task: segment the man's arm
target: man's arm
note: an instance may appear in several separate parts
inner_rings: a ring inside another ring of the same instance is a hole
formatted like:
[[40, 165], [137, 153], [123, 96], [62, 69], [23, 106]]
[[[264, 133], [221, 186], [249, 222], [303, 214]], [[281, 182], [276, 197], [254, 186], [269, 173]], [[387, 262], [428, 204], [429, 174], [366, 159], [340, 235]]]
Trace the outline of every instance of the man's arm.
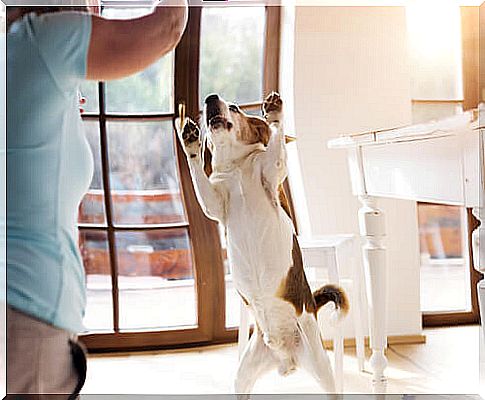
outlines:
[[107, 80], [116, 79], [131, 75], [144, 69], [175, 48], [184, 32], [188, 16], [187, 0], [171, 0], [166, 4], [157, 6], [152, 14], [139, 18], [128, 20], [113, 20], [92, 16], [92, 28], [88, 54], [86, 78], [92, 80]]

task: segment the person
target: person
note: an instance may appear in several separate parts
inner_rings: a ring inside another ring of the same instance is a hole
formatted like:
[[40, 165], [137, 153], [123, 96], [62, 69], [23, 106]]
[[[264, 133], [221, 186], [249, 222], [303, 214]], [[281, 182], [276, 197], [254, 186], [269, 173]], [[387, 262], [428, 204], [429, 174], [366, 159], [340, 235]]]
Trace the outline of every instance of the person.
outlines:
[[93, 171], [92, 153], [83, 133], [78, 101], [78, 87], [83, 80], [108, 80], [125, 77], [142, 70], [173, 49], [179, 41], [187, 24], [188, 8], [186, 0], [170, 0], [170, 4], [159, 3], [148, 16], [129, 20], [107, 20], [93, 13], [93, 5], [66, 9], [62, 7], [8, 7], [7, 14], [7, 328], [7, 394], [22, 393], [58, 393], [75, 397], [83, 385], [86, 372], [86, 360], [76, 335], [84, 330], [82, 321], [86, 302], [85, 275], [78, 247], [77, 216], [78, 205], [90, 184]]

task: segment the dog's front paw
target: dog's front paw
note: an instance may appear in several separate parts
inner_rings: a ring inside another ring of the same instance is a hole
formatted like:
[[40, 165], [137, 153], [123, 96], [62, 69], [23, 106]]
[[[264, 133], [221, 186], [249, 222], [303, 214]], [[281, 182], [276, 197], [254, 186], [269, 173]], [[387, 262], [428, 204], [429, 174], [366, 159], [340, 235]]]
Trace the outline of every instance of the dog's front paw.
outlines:
[[[179, 128], [177, 131], [178, 135], [182, 144], [187, 157], [194, 158], [200, 156], [201, 142], [200, 135], [200, 131], [196, 123], [188, 118], [187, 118], [181, 132]], [[180, 122], [177, 119], [176, 123]]]
[[263, 110], [263, 114], [268, 123], [276, 122], [280, 121], [283, 107], [283, 103], [280, 96], [277, 92], [271, 92], [265, 99], [262, 106]]

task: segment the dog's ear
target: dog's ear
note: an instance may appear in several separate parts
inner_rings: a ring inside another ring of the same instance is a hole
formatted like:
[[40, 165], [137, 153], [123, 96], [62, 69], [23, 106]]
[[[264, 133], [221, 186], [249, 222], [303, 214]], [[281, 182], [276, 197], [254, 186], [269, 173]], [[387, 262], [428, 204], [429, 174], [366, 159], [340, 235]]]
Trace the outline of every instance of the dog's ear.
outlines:
[[204, 171], [208, 178], [212, 173], [212, 153], [208, 142], [208, 138], [206, 134], [204, 134], [202, 138], [202, 151], [201, 149], [203, 167]]
[[269, 126], [266, 121], [261, 118], [257, 117], [250, 117], [248, 120], [250, 128], [255, 135], [256, 139], [253, 143], [258, 143], [258, 142], [262, 143], [266, 146], [268, 144], [271, 134]]

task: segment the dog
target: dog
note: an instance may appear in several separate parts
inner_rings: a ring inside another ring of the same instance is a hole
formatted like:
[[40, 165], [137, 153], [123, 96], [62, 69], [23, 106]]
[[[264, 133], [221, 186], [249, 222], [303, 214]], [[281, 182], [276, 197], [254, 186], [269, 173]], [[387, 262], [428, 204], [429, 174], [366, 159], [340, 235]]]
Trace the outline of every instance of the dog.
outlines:
[[255, 329], [240, 359], [234, 386], [236, 393], [249, 394], [257, 379], [270, 370], [275, 369], [284, 377], [300, 366], [311, 374], [326, 392], [335, 392], [334, 378], [329, 358], [324, 348], [317, 322], [317, 310], [328, 302], [333, 302], [341, 317], [348, 312], [349, 304], [343, 289], [333, 285], [327, 285], [312, 293], [304, 273], [302, 257], [284, 193], [281, 186], [287, 175], [285, 140], [282, 124], [283, 103], [279, 95], [274, 92], [265, 98], [262, 106], [263, 118], [246, 114], [236, 104], [228, 103], [215, 93], [205, 98], [202, 132], [195, 122], [187, 118], [180, 125], [180, 119], [176, 121], [177, 133], [187, 158], [192, 180], [198, 201], [206, 216], [222, 224], [227, 238], [228, 258], [232, 268], [234, 285], [242, 299], [254, 315]]

